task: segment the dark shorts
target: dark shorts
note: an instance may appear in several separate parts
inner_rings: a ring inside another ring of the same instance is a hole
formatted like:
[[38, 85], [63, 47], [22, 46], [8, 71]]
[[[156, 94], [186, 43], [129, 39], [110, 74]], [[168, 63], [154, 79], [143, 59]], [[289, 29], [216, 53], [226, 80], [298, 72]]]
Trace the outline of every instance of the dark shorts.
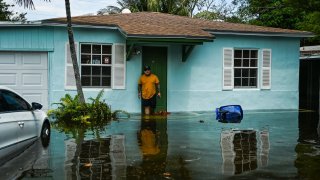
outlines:
[[156, 108], [156, 94], [149, 99], [143, 99], [142, 97], [142, 106], [144, 107], [148, 107], [148, 106], [154, 109]]

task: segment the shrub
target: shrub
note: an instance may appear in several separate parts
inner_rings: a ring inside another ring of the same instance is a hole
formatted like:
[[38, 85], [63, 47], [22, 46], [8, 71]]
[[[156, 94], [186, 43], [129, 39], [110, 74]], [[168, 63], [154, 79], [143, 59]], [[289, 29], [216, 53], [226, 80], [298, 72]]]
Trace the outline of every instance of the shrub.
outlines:
[[110, 106], [106, 103], [104, 99], [101, 100], [104, 92], [105, 91], [101, 90], [96, 98], [89, 98], [90, 103], [83, 104], [79, 102], [78, 94], [73, 98], [71, 95], [67, 94], [62, 98], [61, 98], [59, 103], [53, 103], [59, 106], [57, 109], [51, 110], [48, 113], [49, 116], [54, 116], [57, 120], [57, 122], [65, 124], [67, 126], [85, 126], [83, 127], [92, 126], [101, 126], [101, 125], [109, 122], [112, 118], [112, 114]]

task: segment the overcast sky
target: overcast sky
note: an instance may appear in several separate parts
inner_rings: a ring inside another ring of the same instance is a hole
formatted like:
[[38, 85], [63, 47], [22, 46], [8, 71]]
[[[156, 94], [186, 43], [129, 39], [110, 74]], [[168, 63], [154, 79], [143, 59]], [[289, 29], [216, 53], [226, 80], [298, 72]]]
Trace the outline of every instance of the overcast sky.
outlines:
[[[27, 13], [26, 17], [28, 21], [45, 19], [59, 17], [65, 17], [65, 7], [64, 0], [51, 0], [51, 2], [45, 2], [42, 0], [33, 0], [36, 9], [35, 10], [23, 9], [25, 8], [17, 6], [16, 4], [14, 8], [10, 9], [16, 12], [25, 12]], [[97, 11], [109, 5], [117, 5], [117, 0], [70, 0], [71, 10], [71, 12], [72, 16], [85, 15], [83, 14], [94, 13], [94, 15]], [[15, 0], [6, 0], [4, 1], [8, 4], [15, 4]]]

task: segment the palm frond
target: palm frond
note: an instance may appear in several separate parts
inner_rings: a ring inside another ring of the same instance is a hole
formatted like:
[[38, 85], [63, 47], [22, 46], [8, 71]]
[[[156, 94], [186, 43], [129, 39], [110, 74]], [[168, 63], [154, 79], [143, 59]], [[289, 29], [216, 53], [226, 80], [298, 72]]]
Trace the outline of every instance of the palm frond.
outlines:
[[[34, 0], [15, 0], [16, 4], [18, 4], [20, 6], [24, 6], [24, 8], [35, 9], [35, 7], [33, 1]], [[50, 2], [50, 0], [42, 0], [45, 1]]]

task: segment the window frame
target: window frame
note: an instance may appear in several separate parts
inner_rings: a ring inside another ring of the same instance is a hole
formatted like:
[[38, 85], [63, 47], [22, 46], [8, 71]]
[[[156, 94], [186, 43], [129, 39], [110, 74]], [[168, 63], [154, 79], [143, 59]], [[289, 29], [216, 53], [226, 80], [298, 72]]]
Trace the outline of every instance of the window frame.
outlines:
[[[112, 82], [114, 57], [113, 44], [107, 43], [89, 43], [83, 42], [85, 43], [79, 43], [80, 47], [80, 53], [79, 51], [80, 56], [79, 60], [80, 68], [81, 85], [85, 88], [89, 88], [92, 89], [97, 88], [102, 89], [100, 88], [112, 89]], [[84, 66], [91, 67], [90, 74], [91, 75], [83, 75], [82, 68], [82, 67], [86, 67]], [[100, 86], [93, 86], [92, 84], [93, 80], [91, 79], [94, 77], [99, 77], [100, 79]], [[91, 62], [87, 64], [86, 63], [82, 63], [82, 55], [88, 55], [90, 56], [90, 60]], [[90, 85], [83, 85], [82, 82], [82, 78], [85, 77], [89, 77], [90, 79]], [[82, 52], [82, 46], [84, 45], [90, 45], [90, 53], [86, 52]], [[100, 67], [100, 75], [94, 75], [92, 69], [94, 67]], [[101, 85], [103, 84], [102, 78], [108, 78], [110, 79], [109, 84], [110, 82], [109, 86], [105, 86]], [[100, 56], [100, 64], [93, 63], [93, 56]], [[109, 46], [110, 48], [110, 53], [103, 53], [103, 46]], [[103, 75], [103, 67], [109, 67], [110, 69], [110, 73]], [[93, 51], [93, 47], [95, 46], [100, 46], [100, 53], [94, 53]], [[104, 55], [106, 57], [108, 56], [110, 59], [110, 63], [102, 63]]]
[[[250, 89], [258, 89], [259, 87], [259, 77], [260, 79], [259, 72], [259, 53], [260, 55], [259, 49], [251, 48], [234, 48], [233, 51], [233, 89], [235, 90]], [[250, 86], [250, 79], [255, 79], [255, 86]], [[255, 75], [256, 76], [251, 76], [250, 71], [252, 70], [256, 70]], [[243, 79], [246, 79], [247, 81], [248, 86], [243, 86]], [[249, 56], [248, 57], [244, 57], [244, 51], [250, 51], [248, 52]], [[241, 51], [241, 57], [237, 57], [236, 54], [237, 51]], [[236, 66], [236, 60], [241, 61], [241, 65], [240, 66]], [[257, 66], [251, 66], [252, 59], [256, 61], [255, 65]], [[243, 70], [248, 70], [247, 72], [247, 76], [243, 76]], [[236, 79], [240, 79], [240, 86], [238, 85], [236, 85]], [[252, 51], [255, 51], [256, 56], [255, 57], [251, 57], [252, 53]], [[236, 71], [239, 70], [240, 70], [240, 76], [236, 76]], [[248, 65], [246, 66], [244, 66], [244, 61], [248, 61]]]

